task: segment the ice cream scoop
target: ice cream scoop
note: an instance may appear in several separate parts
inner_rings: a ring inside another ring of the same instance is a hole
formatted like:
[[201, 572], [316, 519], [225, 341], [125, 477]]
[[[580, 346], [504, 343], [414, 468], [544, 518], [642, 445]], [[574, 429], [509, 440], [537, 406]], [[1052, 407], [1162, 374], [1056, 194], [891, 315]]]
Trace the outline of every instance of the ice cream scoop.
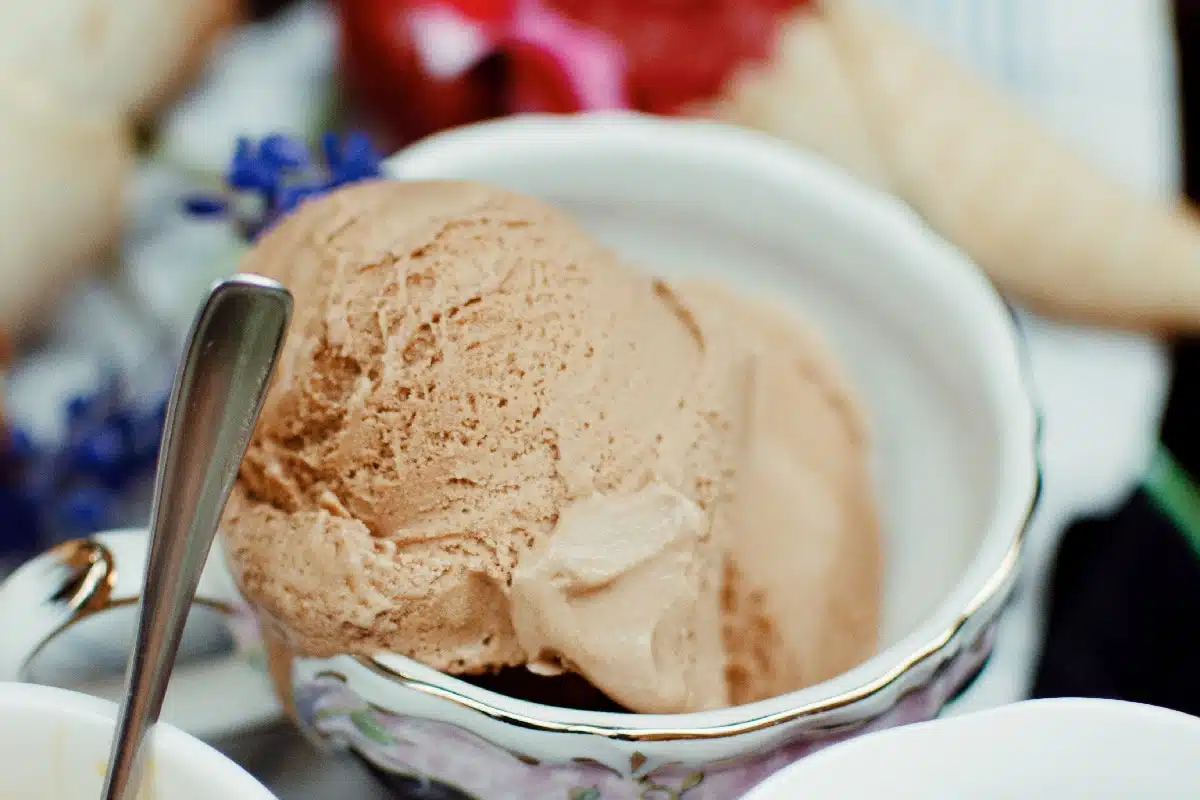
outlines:
[[[555, 209], [539, 201], [474, 183], [377, 181], [356, 185], [307, 202], [259, 238], [241, 267], [288, 284], [296, 299], [295, 322], [224, 523], [230, 557], [245, 593], [275, 618], [297, 651], [314, 654], [397, 652], [455, 674], [477, 674], [512, 666], [580, 673], [622, 705], [637, 711], [672, 712], [711, 708], [771, 695], [829, 677], [867, 656], [875, 648], [880, 557], [867, 473], [863, 424], [835, 367], [802, 324], [701, 283], [669, 284], [625, 264]], [[797, 589], [798, 559], [807, 577]]]

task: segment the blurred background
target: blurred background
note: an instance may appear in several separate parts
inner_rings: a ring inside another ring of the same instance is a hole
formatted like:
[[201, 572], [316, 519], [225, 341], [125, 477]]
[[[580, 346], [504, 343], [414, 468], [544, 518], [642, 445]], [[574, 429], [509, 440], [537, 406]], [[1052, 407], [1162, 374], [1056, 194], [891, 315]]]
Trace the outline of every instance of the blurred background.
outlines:
[[[998, 125], [1030, 125], [1027, 144], [989, 151], [1012, 180], [1043, 163], [1043, 140], [1078, 157], [1086, 174], [1055, 187], [1055, 214], [1088, 207], [1093, 181], [1119, 189], [1121, 214], [1109, 222], [1162, 233], [1179, 247], [1148, 247], [1146, 259], [1101, 260], [1095, 269], [1129, 289], [1086, 306], [1079, 300], [1089, 275], [1051, 258], [1035, 263], [1028, 242], [1013, 240], [976, 254], [972, 230], [938, 229], [974, 257], [1011, 300], [1028, 340], [1032, 378], [1045, 416], [1045, 487], [1020, 588], [990, 667], [958, 702], [958, 712], [1032, 696], [1089, 695], [1144, 701], [1200, 715], [1200, 497], [1190, 476], [1200, 473], [1200, 310], [1155, 314], [1157, 299], [1189, 292], [1200, 269], [1200, 236], [1186, 199], [1200, 197], [1200, 0], [870, 0], [897, 23], [876, 37], [876, 79], [896, 64], [934, 64], [887, 98], [866, 94], [873, 73], [819, 60], [821, 3], [792, 0], [43, 0], [0, 3], [0, 335], [5, 362], [0, 480], [0, 557], [9, 566], [57, 540], [145, 521], [147, 492], [176, 353], [198, 301], [212, 280], [231, 271], [257, 232], [312, 194], [380, 174], [380, 157], [439, 130], [509, 113], [627, 108], [658, 114], [714, 116], [765, 130], [816, 152], [924, 210], [921, 197], [895, 182], [886, 146], [847, 146], [857, 135], [846, 98], [876, 97], [903, 124], [933, 110], [956, 125], [964, 147], [990, 142]], [[326, 796], [348, 765], [313, 767], [290, 732], [277, 731], [223, 744], [286, 798]], [[1076, 235], [1095, 242], [1070, 252], [1104, 253], [1103, 231], [1085, 225]], [[969, 81], [951, 93], [945, 76], [962, 74]], [[1003, 180], [976, 193], [1008, 196]]]

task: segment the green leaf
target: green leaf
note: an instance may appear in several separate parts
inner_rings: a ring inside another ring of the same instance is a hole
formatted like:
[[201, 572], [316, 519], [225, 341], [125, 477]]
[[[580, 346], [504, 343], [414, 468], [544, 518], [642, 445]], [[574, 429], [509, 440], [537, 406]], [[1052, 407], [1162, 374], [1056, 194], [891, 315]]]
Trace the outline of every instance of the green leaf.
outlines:
[[362, 735], [375, 744], [382, 746], [390, 746], [398, 744], [398, 740], [378, 723], [370, 710], [361, 709], [351, 712], [348, 716], [355, 727]]
[[1166, 448], [1160, 445], [1155, 454], [1144, 481], [1144, 487], [1152, 503], [1171, 520], [1198, 556], [1200, 556], [1200, 490], [1189, 473], [1172, 455]]
[[596, 787], [592, 787], [584, 788], [578, 787], [570, 790], [568, 794], [568, 800], [601, 800], [600, 790]]

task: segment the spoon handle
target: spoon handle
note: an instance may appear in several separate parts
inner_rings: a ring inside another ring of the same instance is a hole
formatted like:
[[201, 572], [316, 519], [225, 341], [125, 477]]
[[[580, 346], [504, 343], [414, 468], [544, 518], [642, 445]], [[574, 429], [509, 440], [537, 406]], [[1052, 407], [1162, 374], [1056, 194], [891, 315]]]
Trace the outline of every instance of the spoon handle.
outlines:
[[126, 676], [126, 692], [119, 716], [103, 794], [104, 800], [134, 800], [139, 790], [144, 738], [159, 716], [186, 619], [222, 513], [254, 429], [291, 315], [292, 297], [279, 283], [253, 275], [238, 275], [215, 284], [194, 322], [175, 379], [166, 415], [151, 514], [151, 539], [135, 645]]

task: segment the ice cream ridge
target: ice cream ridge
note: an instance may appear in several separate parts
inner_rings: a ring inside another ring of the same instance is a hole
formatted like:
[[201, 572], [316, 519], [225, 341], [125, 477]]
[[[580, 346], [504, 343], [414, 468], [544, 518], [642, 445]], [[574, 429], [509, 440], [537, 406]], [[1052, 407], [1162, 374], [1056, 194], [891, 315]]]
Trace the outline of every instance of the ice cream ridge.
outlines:
[[709, 282], [664, 281], [626, 264], [556, 209], [540, 201], [476, 183], [366, 180], [308, 200], [257, 237], [239, 268], [281, 280], [296, 296], [294, 323], [222, 525], [229, 560], [247, 597], [278, 622], [296, 652], [309, 655], [397, 653], [470, 680], [516, 669], [535, 682], [563, 674], [579, 676], [621, 708], [644, 713], [690, 712], [764, 699], [830, 678], [870, 656], [877, 644], [882, 554], [868, 471], [867, 430], [849, 387], [818, 334], [792, 313]]

